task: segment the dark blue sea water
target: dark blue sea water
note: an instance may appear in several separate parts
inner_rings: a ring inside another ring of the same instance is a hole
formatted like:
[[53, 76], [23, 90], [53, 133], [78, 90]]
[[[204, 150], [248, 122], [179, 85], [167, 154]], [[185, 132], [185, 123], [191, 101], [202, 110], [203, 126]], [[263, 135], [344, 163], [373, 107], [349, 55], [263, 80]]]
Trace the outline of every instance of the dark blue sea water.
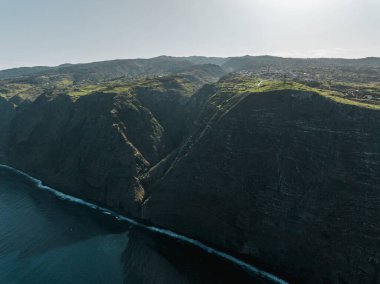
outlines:
[[17, 283], [52, 283], [56, 284], [87, 283], [269, 283], [254, 272], [213, 253], [208, 253], [203, 249], [178, 239], [145, 229], [83, 205], [67, 201], [28, 183], [22, 178], [3, 172], [0, 175], [0, 284]]

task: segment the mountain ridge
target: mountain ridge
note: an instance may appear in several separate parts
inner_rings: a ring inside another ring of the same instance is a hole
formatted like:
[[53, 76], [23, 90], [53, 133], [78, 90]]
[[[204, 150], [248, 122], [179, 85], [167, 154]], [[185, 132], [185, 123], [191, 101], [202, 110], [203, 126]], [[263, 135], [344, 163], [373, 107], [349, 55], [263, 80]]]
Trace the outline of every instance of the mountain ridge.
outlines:
[[7, 79], [19, 76], [25, 76], [36, 73], [47, 71], [55, 71], [63, 68], [82, 67], [99, 64], [126, 63], [138, 63], [157, 60], [188, 61], [196, 65], [201, 64], [213, 64], [222, 66], [231, 60], [261, 59], [284, 60], [307, 61], [332, 61], [330, 62], [338, 61], [350, 63], [358, 63], [369, 61], [375, 61], [376, 66], [380, 64], [380, 57], [373, 57], [357, 58], [353, 59], [349, 58], [326, 58], [322, 57], [318, 58], [307, 58], [285, 57], [266, 55], [251, 56], [251, 55], [242, 56], [224, 57], [191, 56], [178, 57], [162, 55], [160, 56], [149, 58], [123, 59], [114, 59], [94, 62], [82, 63], [66, 63], [55, 66], [39, 66], [23, 67], [9, 68], [0, 70], [0, 79]]

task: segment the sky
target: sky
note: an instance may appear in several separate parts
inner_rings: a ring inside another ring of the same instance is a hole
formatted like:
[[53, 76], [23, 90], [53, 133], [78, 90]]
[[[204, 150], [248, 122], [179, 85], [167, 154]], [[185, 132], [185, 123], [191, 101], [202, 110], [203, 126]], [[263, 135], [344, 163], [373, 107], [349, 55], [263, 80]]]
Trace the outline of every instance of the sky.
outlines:
[[272, 55], [290, 57], [333, 57], [356, 58], [372, 56], [380, 57], [380, 0], [0, 0], [0, 69], [24, 66], [46, 65], [51, 66], [66, 63], [89, 62], [125, 58], [148, 58], [161, 55], [182, 56], [198, 55], [213, 56]]

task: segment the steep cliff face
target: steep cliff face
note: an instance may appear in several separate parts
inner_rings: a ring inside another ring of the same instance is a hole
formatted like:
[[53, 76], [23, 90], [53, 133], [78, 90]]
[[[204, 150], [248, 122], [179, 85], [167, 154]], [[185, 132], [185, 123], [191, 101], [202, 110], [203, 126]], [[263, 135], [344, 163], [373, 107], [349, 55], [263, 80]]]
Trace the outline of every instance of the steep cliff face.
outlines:
[[[145, 192], [139, 178], [147, 169], [157, 163], [176, 147], [186, 135], [187, 130], [182, 111], [192, 93], [192, 82], [179, 77], [145, 80], [143, 88], [136, 84], [131, 87], [124, 87], [117, 93], [96, 92], [78, 98], [63, 94], [46, 93], [37, 98], [34, 102], [18, 110], [8, 121], [7, 125], [10, 130], [4, 137], [4, 150], [6, 154], [1, 161], [26, 171], [43, 180], [48, 184], [75, 195], [89, 199], [129, 214], [138, 215], [140, 206], [145, 197]], [[6, 106], [11, 109], [12, 104], [4, 100]]]
[[0, 139], [0, 159], [5, 159], [5, 155], [6, 139], [7, 135], [9, 132], [9, 125], [15, 114], [16, 113], [14, 104], [1, 97], [0, 98], [0, 134], [1, 132]]
[[379, 245], [380, 201], [379, 195], [380, 183], [380, 111], [335, 102], [316, 93], [292, 90], [282, 90], [273, 92], [237, 94], [229, 93], [210, 93], [208, 102], [199, 121], [199, 127], [165, 168], [155, 183], [151, 183], [147, 199], [143, 206], [142, 217], [160, 226], [167, 227], [248, 256], [275, 270], [283, 272], [290, 279], [311, 283], [341, 282], [346, 283], [369, 283], [378, 279], [380, 255]]
[[68, 193], [91, 200], [116, 210], [212, 244], [260, 263], [262, 267], [279, 273], [292, 280], [308, 283], [344, 282], [351, 283], [369, 283], [379, 278], [380, 252], [379, 248], [380, 222], [380, 111], [378, 106], [333, 96], [301, 84], [276, 82], [264, 86], [258, 81], [236, 76], [199, 88], [206, 83], [212, 83], [223, 73], [215, 66], [193, 67], [177, 75], [139, 80], [128, 84], [121, 80], [109, 81], [103, 85], [81, 85], [44, 93], [35, 100], [17, 105], [0, 97], [1, 162], [26, 171], [50, 185]]
[[12, 120], [15, 113], [15, 105], [4, 98], [0, 97], [0, 129], [1, 131], [5, 131], [5, 129], [4, 129], [9, 123]]
[[[7, 157], [9, 164], [29, 172], [46, 181], [46, 183], [76, 195], [81, 196], [118, 209], [124, 209], [129, 212], [136, 212], [144, 193], [137, 179], [138, 174], [159, 154], [159, 146], [163, 133], [162, 127], [155, 121], [154, 117], [137, 102], [127, 96], [118, 96], [114, 94], [98, 93], [78, 99], [75, 103], [69, 96], [50, 97], [46, 95], [41, 96], [27, 109], [14, 118], [10, 126], [12, 131], [8, 141]], [[140, 150], [133, 144], [137, 131], [140, 139]]]

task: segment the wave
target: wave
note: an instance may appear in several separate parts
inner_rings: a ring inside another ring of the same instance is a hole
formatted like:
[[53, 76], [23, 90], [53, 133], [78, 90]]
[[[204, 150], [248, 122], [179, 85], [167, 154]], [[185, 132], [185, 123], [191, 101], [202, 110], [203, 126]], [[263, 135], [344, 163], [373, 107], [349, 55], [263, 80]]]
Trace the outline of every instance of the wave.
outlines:
[[39, 180], [19, 170], [6, 165], [0, 164], [0, 169], [14, 175], [19, 179], [28, 184], [39, 189], [49, 192], [61, 199], [88, 207], [92, 209], [97, 210], [104, 214], [109, 215], [120, 221], [124, 221], [130, 224], [147, 230], [153, 232], [161, 234], [169, 237], [195, 246], [210, 254], [218, 256], [231, 262], [245, 270], [246, 270], [262, 278], [278, 284], [286, 284], [289, 283], [268, 272], [262, 270], [231, 255], [206, 245], [204, 243], [169, 230], [143, 224], [135, 220], [98, 205], [91, 203], [79, 198], [66, 194], [47, 186], [43, 185], [42, 181]]

